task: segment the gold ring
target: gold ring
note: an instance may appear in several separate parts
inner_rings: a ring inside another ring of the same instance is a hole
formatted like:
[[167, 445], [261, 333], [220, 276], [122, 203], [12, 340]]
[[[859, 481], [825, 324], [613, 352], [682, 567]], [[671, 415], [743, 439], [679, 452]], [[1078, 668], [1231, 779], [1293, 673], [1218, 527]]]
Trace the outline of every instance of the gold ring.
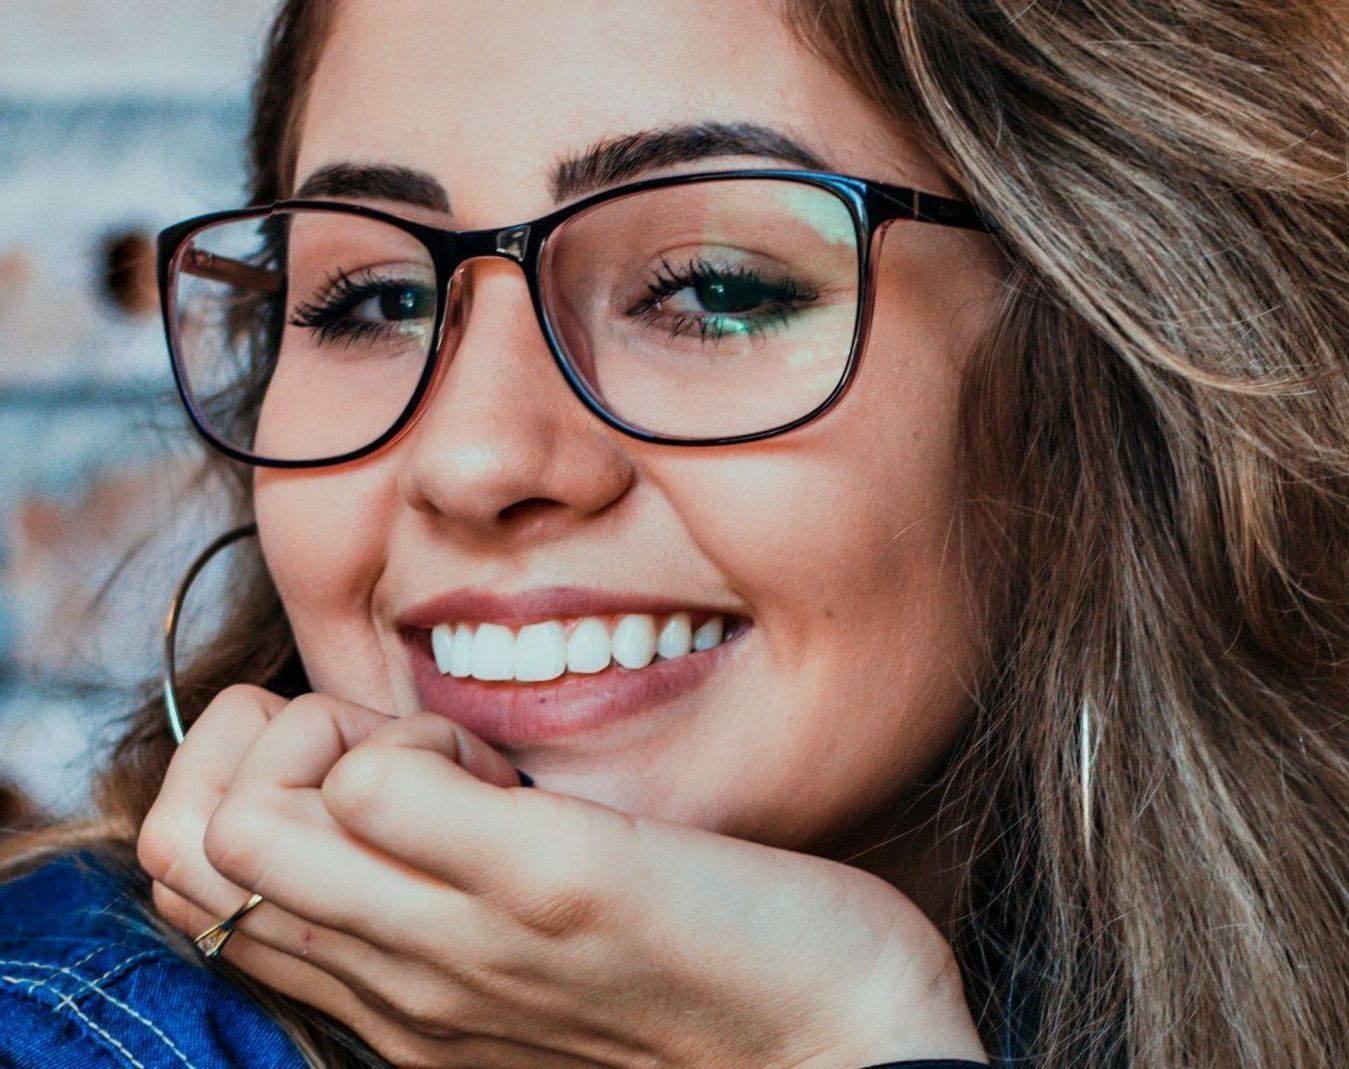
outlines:
[[195, 937], [194, 943], [206, 958], [213, 958], [219, 954], [233, 932], [236, 922], [252, 909], [263, 901], [262, 896], [255, 893], [241, 907], [228, 917]]

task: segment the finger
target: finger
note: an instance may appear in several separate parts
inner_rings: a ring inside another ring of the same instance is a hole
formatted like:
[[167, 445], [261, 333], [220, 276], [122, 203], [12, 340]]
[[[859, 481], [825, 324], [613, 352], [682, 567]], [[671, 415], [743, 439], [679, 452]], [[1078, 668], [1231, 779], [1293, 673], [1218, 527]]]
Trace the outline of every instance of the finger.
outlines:
[[[414, 729], [397, 730], [402, 721], [330, 696], [313, 694], [292, 700], [273, 720], [244, 757], [227, 792], [210, 817], [202, 837], [205, 860], [213, 870], [240, 887], [264, 895], [303, 919], [392, 947], [421, 925], [467, 927], [459, 890], [401, 860], [393, 858], [342, 828], [324, 806], [316, 786], [337, 757], [381, 731], [398, 740], [417, 735]], [[483, 743], [475, 758], [483, 767], [487, 755], [499, 757], [495, 775], [515, 777], [508, 764]], [[428, 715], [416, 717], [425, 732], [427, 720], [453, 738], [459, 737], [445, 720]], [[455, 765], [457, 772], [491, 793], [506, 793], [483, 784]]]
[[[591, 1069], [595, 1059], [562, 1053], [552, 1043], [536, 1044], [521, 1037], [504, 1034], [502, 1015], [479, 1006], [473, 999], [456, 999], [443, 983], [408, 984], [388, 1001], [362, 984], [339, 979], [301, 959], [259, 941], [254, 931], [245, 931], [241, 924], [220, 955], [227, 963], [272, 990], [312, 1006], [344, 1023], [392, 1065], [497, 1066], [525, 1069]], [[194, 931], [211, 926], [214, 920], [194, 903], [156, 885], [155, 906], [181, 930]], [[244, 921], [264, 910], [260, 905]], [[380, 965], [366, 961], [373, 971]]]
[[426, 712], [401, 717], [382, 726], [362, 741], [361, 746], [378, 745], [422, 749], [438, 753], [482, 781], [500, 787], [523, 786], [519, 772], [497, 750], [466, 728], [443, 716]]
[[267, 745], [238, 770], [234, 781], [270, 783], [284, 787], [317, 787], [340, 756], [377, 734], [395, 744], [433, 747], [477, 778], [503, 788], [522, 785], [517, 770], [491, 746], [466, 729], [436, 714], [420, 713], [396, 718], [326, 694], [308, 694], [295, 699], [275, 717], [278, 727], [268, 733]]
[[230, 783], [230, 787], [277, 789], [318, 787], [328, 771], [343, 754], [381, 727], [396, 722], [396, 718], [361, 705], [325, 694], [309, 693], [293, 699], [274, 716], [266, 732], [265, 745], [253, 746], [240, 763]]
[[[406, 942], [408, 931], [472, 932], [476, 927], [468, 913], [469, 900], [459, 890], [349, 835], [329, 814], [317, 790], [304, 788], [260, 798], [237, 795], [232, 791], [211, 816], [204, 837], [204, 856], [211, 870], [237, 886], [256, 892], [303, 920], [356, 936], [374, 945], [395, 948]], [[185, 888], [194, 899], [206, 879], [200, 876]]]
[[137, 847], [139, 864], [153, 878], [162, 878], [185, 858], [199, 854], [200, 837], [210, 814], [226, 790], [248, 748], [286, 704], [286, 700], [257, 686], [238, 685], [223, 689], [196, 720], [172, 758], [159, 793], [141, 826]]
[[[478, 1065], [490, 1058], [490, 1064], [585, 1068], [594, 1062], [567, 1057], [551, 1047], [510, 1039], [501, 1034], [507, 1008], [474, 995], [471, 984], [460, 987], [453, 969], [421, 969], [404, 954], [397, 959], [370, 949], [352, 959], [357, 968], [336, 971], [319, 956], [331, 936], [318, 932], [307, 949], [313, 953], [298, 956], [289, 947], [271, 944], [267, 930], [294, 920], [272, 904], [262, 903], [243, 918], [219, 955], [233, 966], [273, 988], [334, 1015], [395, 1064]], [[215, 921], [194, 902], [157, 883], [152, 886], [155, 906], [178, 930], [191, 934], [211, 928]], [[379, 977], [398, 979], [384, 992], [379, 985]], [[466, 979], [481, 975], [471, 966], [463, 971]], [[504, 1062], [498, 1060], [507, 1054], [516, 1056]]]
[[[319, 1009], [347, 1025], [376, 1049], [403, 1053], [400, 1060], [408, 1064], [432, 1064], [426, 1059], [432, 1052], [423, 1039], [411, 1035], [394, 1025], [399, 1012], [360, 983], [354, 983], [309, 960], [282, 949], [278, 949], [257, 938], [254, 917], [265, 909], [265, 903], [243, 918], [218, 958], [277, 992]], [[210, 914], [194, 902], [157, 883], [153, 885], [154, 906], [174, 927], [190, 935], [215, 923]], [[273, 919], [281, 911], [272, 909]], [[367, 954], [366, 966], [373, 964]], [[447, 1037], [455, 1034], [447, 1029]]]
[[[312, 983], [316, 975], [335, 981], [370, 1007], [389, 1015], [401, 1013], [400, 1008], [378, 988], [379, 978], [407, 974], [417, 966], [404, 952], [394, 956], [349, 934], [320, 926], [289, 913], [274, 901], [265, 900], [239, 919], [218, 955], [256, 975], [259, 964], [266, 961], [269, 975], [281, 974], [302, 983]], [[222, 895], [207, 895], [205, 907], [197, 896], [183, 894], [156, 880], [152, 885], [152, 900], [157, 911], [175, 928], [193, 940], [232, 914], [228, 889]], [[218, 880], [218, 886], [229, 887], [227, 881]]]
[[323, 803], [345, 830], [373, 846], [474, 896], [535, 875], [562, 873], [574, 867], [569, 846], [585, 828], [600, 832], [588, 819], [623, 821], [622, 815], [607, 807], [542, 791], [504, 790], [476, 779], [453, 760], [458, 738], [444, 719], [430, 714], [406, 718], [398, 727], [377, 733], [342, 757], [323, 780]]

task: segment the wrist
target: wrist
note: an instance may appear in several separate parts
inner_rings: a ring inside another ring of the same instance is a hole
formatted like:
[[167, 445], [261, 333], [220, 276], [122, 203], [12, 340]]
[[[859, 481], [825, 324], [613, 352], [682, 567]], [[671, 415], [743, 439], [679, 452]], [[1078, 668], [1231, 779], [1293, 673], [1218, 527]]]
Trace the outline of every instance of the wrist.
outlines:
[[792, 1069], [944, 1069], [968, 1069], [969, 1065], [986, 1066], [991, 1063], [967, 1005], [954, 956], [950, 956], [947, 964], [921, 995], [900, 996], [893, 989], [877, 993], [875, 998], [859, 997], [851, 1001], [851, 1012], [836, 1018], [836, 1026], [830, 1029], [832, 1039], [807, 1058], [793, 1063]]

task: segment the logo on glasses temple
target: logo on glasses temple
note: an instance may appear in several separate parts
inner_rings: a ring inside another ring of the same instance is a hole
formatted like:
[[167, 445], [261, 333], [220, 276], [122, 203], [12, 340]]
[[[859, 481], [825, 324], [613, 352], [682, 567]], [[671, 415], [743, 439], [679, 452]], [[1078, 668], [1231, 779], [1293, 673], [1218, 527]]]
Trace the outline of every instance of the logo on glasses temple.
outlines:
[[496, 251], [509, 256], [519, 262], [523, 261], [530, 228], [528, 224], [506, 228], [496, 234]]

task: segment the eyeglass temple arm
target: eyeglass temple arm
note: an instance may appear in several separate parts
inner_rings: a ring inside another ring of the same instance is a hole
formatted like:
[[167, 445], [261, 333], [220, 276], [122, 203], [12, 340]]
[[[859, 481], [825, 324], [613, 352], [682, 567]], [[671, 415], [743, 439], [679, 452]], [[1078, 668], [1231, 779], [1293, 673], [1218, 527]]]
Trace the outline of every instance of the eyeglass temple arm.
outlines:
[[909, 188], [872, 183], [868, 189], [872, 217], [877, 223], [895, 219], [909, 219], [914, 221], [981, 231], [994, 231], [993, 223], [971, 203]]
[[277, 293], [284, 287], [281, 273], [192, 247], [188, 249], [180, 262], [180, 270], [184, 273], [212, 280], [241, 286], [267, 294]]

